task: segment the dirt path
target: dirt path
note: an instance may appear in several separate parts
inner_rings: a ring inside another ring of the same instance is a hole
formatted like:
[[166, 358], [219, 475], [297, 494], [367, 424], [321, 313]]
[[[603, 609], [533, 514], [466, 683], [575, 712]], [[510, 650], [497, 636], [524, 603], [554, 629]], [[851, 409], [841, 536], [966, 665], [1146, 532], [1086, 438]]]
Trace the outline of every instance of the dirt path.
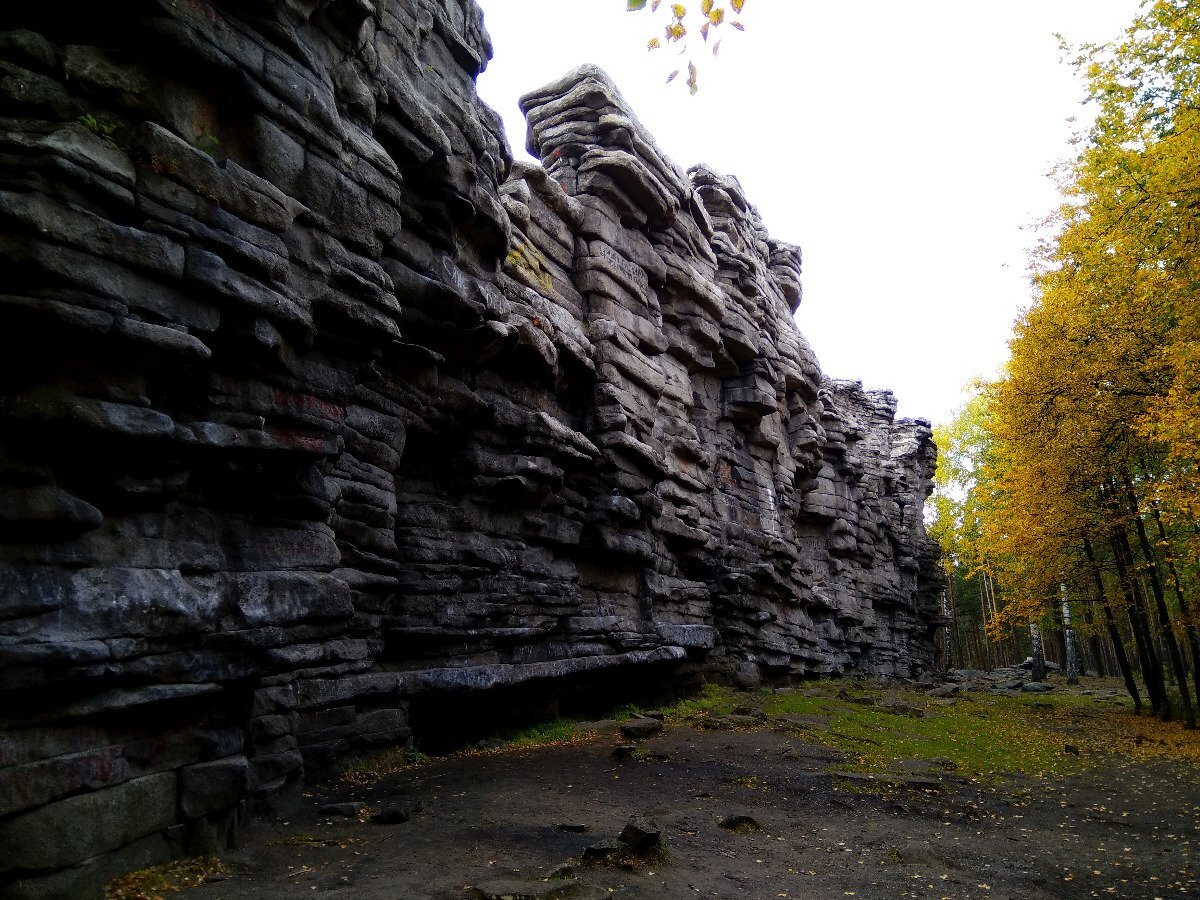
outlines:
[[[1015, 900], [1086, 897], [1161, 898], [1200, 896], [1192, 858], [1200, 796], [1195, 771], [1154, 760], [1131, 767], [1115, 755], [1083, 774], [1047, 781], [1013, 775], [986, 787], [914, 759], [905, 763], [918, 777], [883, 790], [826, 774], [840, 765], [841, 753], [808, 742], [769, 721], [740, 730], [702, 730], [677, 724], [641, 743], [635, 758], [619, 762], [611, 754], [620, 737], [611, 731], [571, 745], [440, 759], [393, 775], [370, 787], [329, 784], [289, 821], [257, 824], [245, 848], [227, 857], [234, 875], [187, 893], [198, 900], [237, 900], [325, 895], [402, 900], [490, 897], [767, 898], [1011, 898]], [[634, 814], [659, 823], [669, 852], [630, 864], [579, 864], [587, 847], [616, 837]], [[387, 825], [316, 812], [324, 804], [355, 801], [412, 814], [408, 821]], [[732, 815], [755, 820], [734, 831], [721, 826]], [[541, 881], [557, 867], [564, 878]]]

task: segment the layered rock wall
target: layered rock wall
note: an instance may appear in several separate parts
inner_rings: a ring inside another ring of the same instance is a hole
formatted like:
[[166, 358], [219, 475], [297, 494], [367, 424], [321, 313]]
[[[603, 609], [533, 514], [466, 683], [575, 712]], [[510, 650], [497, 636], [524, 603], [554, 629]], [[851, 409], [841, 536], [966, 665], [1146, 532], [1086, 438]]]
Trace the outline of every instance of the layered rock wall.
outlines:
[[685, 173], [664, 156], [603, 73], [586, 67], [525, 98], [530, 147], [544, 165], [512, 164], [496, 115], [477, 99], [473, 81], [491, 52], [479, 12], [470, 0], [290, 0], [281, 3], [144, 0], [63, 11], [19, 0], [0, 10], [0, 156], [0, 608], [0, 894], [83, 897], [113, 873], [230, 841], [249, 807], [281, 805], [344, 758], [438, 727], [423, 711], [471, 696], [552, 697], [573, 689], [615, 693], [622, 680], [678, 685], [700, 673], [742, 681], [853, 671], [907, 676], [931, 665], [935, 570], [920, 518], [935, 455], [926, 423], [895, 419], [892, 396], [826, 378], [790, 317], [800, 301], [800, 251], [769, 237], [735, 179], [701, 168]]

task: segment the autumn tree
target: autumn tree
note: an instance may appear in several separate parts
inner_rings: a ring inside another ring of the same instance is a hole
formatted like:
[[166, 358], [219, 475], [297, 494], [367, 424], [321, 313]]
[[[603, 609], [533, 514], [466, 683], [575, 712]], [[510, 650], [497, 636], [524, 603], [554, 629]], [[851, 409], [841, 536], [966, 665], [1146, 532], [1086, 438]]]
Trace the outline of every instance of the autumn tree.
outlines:
[[[1184, 717], [1194, 724], [1193, 686], [1200, 669], [1200, 649], [1194, 616], [1200, 537], [1200, 151], [1200, 2], [1159, 1], [1149, 4], [1118, 42], [1081, 48], [1077, 61], [1096, 107], [1095, 123], [1063, 180], [1064, 200], [1034, 267], [1034, 302], [1015, 327], [1008, 370], [990, 392], [988, 426], [990, 445], [988, 516], [983, 519], [979, 538], [1007, 598], [998, 618], [1033, 621], [1055, 606], [1059, 594], [1088, 599], [1106, 626], [1128, 687], [1140, 705], [1131, 669], [1136, 659], [1153, 709], [1167, 716], [1173, 711], [1164, 670], [1175, 680]], [[1126, 657], [1124, 633], [1134, 654]]]
[[930, 534], [941, 544], [947, 577], [948, 607], [954, 657], [988, 668], [997, 663], [1007, 663], [1022, 647], [1008, 628], [998, 623], [1003, 600], [997, 594], [994, 562], [983, 542], [983, 524], [990, 516], [993, 483], [989, 476], [993, 461], [988, 386], [979, 382], [969, 387], [970, 396], [951, 421], [934, 429], [934, 439], [940, 451], [935, 479], [936, 490], [930, 501]]

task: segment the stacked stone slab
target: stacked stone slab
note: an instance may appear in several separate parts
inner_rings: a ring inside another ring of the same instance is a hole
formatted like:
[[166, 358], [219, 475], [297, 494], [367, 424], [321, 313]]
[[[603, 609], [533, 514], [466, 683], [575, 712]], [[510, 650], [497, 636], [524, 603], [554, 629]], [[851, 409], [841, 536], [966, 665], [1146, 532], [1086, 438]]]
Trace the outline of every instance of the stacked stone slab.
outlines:
[[468, 0], [289, 0], [283, 3], [140, 0], [73, 10], [16, 0], [0, 10], [0, 231], [0, 669], [0, 894], [85, 897], [119, 871], [230, 843], [249, 808], [280, 808], [348, 757], [411, 738], [413, 703], [493, 696], [554, 697], [571, 688], [616, 693], [624, 682], [682, 685], [700, 673], [747, 683], [819, 673], [915, 674], [931, 665], [937, 569], [920, 520], [935, 457], [927, 423], [895, 419], [892, 396], [826, 378], [791, 318], [800, 300], [800, 251], [769, 237], [735, 179], [701, 168], [685, 173], [664, 156], [603, 72], [586, 67], [523, 99], [531, 149], [544, 164], [513, 163], [495, 114], [477, 99], [473, 81], [491, 53], [478, 9]]

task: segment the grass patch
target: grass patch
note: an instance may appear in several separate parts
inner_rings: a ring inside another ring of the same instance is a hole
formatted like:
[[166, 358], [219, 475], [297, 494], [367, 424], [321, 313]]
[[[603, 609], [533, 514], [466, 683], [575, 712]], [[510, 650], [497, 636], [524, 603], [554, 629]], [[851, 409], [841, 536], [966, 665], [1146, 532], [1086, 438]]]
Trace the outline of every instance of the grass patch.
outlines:
[[360, 784], [371, 783], [427, 763], [430, 757], [411, 747], [396, 747], [379, 754], [362, 759], [348, 767], [342, 773], [341, 778], [349, 783]]
[[[444, 755], [449, 758], [542, 747], [567, 745], [591, 739], [596, 731], [585, 727], [590, 720], [560, 718], [522, 728], [501, 730], [461, 750]], [[407, 770], [428, 764], [433, 758], [411, 748], [400, 747], [359, 761], [342, 771], [342, 779], [355, 784], [371, 783]], [[663, 709], [664, 718], [670, 721], [695, 721], [731, 713], [739, 703], [745, 703], [744, 697], [725, 687], [707, 684], [699, 694]], [[626, 704], [614, 709], [602, 718], [610, 720], [623, 721], [644, 715], [644, 708], [635, 704]]]
[[711, 717], [729, 715], [740, 704], [745, 704], [747, 695], [740, 695], [728, 687], [709, 683], [704, 685], [702, 690], [698, 695], [679, 701], [663, 710], [665, 719], [669, 721], [693, 721]]
[[1013, 771], [1042, 776], [1066, 774], [1086, 767], [1087, 757], [1064, 753], [1064, 737], [1060, 727], [1082, 707], [1093, 707], [1090, 698], [1073, 695], [1040, 695], [1034, 699], [975, 694], [968, 700], [948, 705], [939, 704], [920, 693], [887, 688], [872, 691], [859, 688], [852, 693], [843, 688], [833, 695], [831, 691], [777, 694], [764, 703], [764, 711], [773, 716], [827, 716], [829, 725], [801, 727], [804, 737], [847, 752], [852, 767], [865, 772], [878, 772], [894, 769], [901, 760], [943, 758], [950, 761], [958, 775], [986, 778]]
[[526, 748], [573, 743], [593, 733], [580, 727], [580, 721], [561, 718], [523, 728], [503, 730], [492, 737], [478, 743], [468, 750], [522, 749]]
[[215, 878], [220, 879], [228, 877], [229, 871], [218, 858], [210, 856], [174, 861], [123, 875], [109, 882], [104, 891], [104, 900], [160, 900], [165, 896], [196, 887]]
[[[356, 784], [368, 784], [401, 772], [428, 764], [437, 758], [459, 758], [505, 751], [567, 745], [590, 739], [596, 731], [586, 728], [583, 720], [560, 718], [526, 727], [501, 730], [482, 740], [460, 750], [436, 758], [410, 747], [395, 748], [359, 761], [345, 769], [341, 776], [343, 780]], [[628, 706], [617, 710], [609, 717], [616, 719], [632, 718], [640, 713], [636, 707]]]

